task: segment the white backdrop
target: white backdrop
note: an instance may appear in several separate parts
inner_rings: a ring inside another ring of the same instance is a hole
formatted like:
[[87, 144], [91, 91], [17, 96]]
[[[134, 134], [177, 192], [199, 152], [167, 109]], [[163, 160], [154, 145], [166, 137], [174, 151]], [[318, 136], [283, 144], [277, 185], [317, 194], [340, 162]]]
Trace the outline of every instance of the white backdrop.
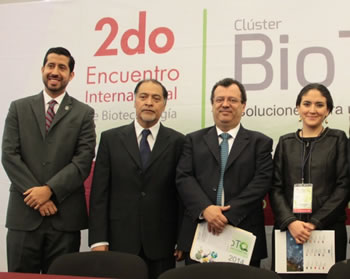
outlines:
[[[261, 131], [272, 137], [276, 143], [280, 135], [297, 129], [300, 124], [294, 109], [296, 96], [306, 82], [323, 82], [329, 87], [336, 105], [333, 115], [329, 117], [329, 126], [349, 131], [350, 100], [349, 92], [350, 34], [349, 1], [343, 0], [328, 1], [318, 0], [301, 1], [259, 0], [232, 1], [228, 0], [175, 1], [161, 0], [98, 0], [49, 0], [14, 4], [0, 4], [0, 75], [1, 79], [0, 126], [1, 132], [10, 102], [15, 99], [37, 93], [43, 88], [40, 69], [44, 55], [48, 48], [55, 46], [64, 46], [71, 51], [76, 60], [75, 78], [67, 88], [70, 94], [94, 107], [96, 111], [97, 134], [106, 129], [131, 122], [134, 118], [133, 97], [132, 92], [137, 82], [144, 77], [159, 79], [171, 91], [166, 111], [162, 118], [165, 125], [186, 133], [212, 124], [211, 109], [209, 98], [212, 85], [222, 77], [235, 77], [244, 83], [248, 91], [247, 111], [242, 121], [245, 127]], [[6, 270], [6, 231], [4, 227], [7, 203], [9, 182], [4, 170], [0, 168], [0, 189], [1, 193], [0, 214], [0, 271]], [[81, 249], [87, 249], [85, 231]]]

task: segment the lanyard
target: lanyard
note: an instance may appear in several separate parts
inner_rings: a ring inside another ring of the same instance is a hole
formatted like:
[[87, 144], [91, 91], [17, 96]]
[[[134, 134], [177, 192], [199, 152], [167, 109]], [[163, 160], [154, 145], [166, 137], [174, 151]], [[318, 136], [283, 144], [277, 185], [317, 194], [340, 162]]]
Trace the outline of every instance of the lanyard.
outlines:
[[310, 144], [311, 144], [309, 152], [306, 155], [306, 145], [308, 145], [309, 143], [309, 142], [308, 141], [305, 145], [305, 142], [303, 142], [303, 146], [301, 154], [301, 179], [303, 184], [304, 182], [304, 174], [305, 176], [304, 169], [307, 162], [311, 156], [311, 154], [313, 150], [314, 146], [313, 142], [310, 143]]

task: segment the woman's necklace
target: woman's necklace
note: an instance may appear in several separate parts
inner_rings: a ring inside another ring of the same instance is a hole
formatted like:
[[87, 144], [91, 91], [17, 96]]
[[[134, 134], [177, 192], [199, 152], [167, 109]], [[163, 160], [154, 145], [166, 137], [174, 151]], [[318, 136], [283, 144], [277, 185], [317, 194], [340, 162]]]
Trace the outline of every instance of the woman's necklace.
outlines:
[[[321, 130], [316, 137], [318, 137], [323, 133], [324, 129], [323, 125]], [[304, 138], [303, 131], [303, 129], [301, 129], [301, 138]], [[310, 142], [308, 140], [306, 143], [306, 147], [309, 147]], [[308, 137], [311, 138], [313, 137]]]
[[[319, 137], [323, 132], [324, 131], [324, 127], [322, 125], [322, 128], [320, 132], [319, 132], [317, 136], [314, 137]], [[304, 138], [303, 129], [301, 129], [301, 137]], [[315, 136], [310, 136], [313, 137]]]

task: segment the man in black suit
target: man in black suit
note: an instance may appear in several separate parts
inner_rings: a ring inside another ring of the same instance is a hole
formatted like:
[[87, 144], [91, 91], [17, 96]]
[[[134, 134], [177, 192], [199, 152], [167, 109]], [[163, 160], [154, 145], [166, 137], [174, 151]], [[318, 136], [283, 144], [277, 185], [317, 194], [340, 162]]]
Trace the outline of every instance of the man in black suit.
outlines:
[[3, 138], [2, 151], [2, 162], [5, 170], [11, 182], [6, 224], [8, 229], [7, 240], [7, 249], [8, 271], [15, 272], [46, 273], [50, 264], [57, 256], [66, 253], [80, 251], [80, 230], [87, 228], [88, 222], [84, 188], [84, 181], [90, 173], [91, 164], [95, 153], [95, 145], [96, 141], [93, 109], [68, 95], [65, 88], [74, 76], [74, 60], [69, 51], [60, 47], [49, 49], [45, 56], [42, 68], [42, 76], [45, 88], [41, 93], [12, 102], [6, 120]]
[[175, 182], [176, 172], [176, 166], [181, 153], [184, 140], [183, 135], [169, 128], [164, 127], [159, 121], [161, 115], [165, 108], [168, 92], [162, 84], [155, 80], [143, 80], [137, 84], [134, 92], [135, 96], [136, 121], [128, 125], [102, 132], [95, 168], [90, 201], [89, 232], [89, 244], [93, 250], [108, 250], [124, 252], [140, 255], [148, 265], [150, 278], [157, 278], [159, 274], [175, 266], [175, 257], [179, 257], [178, 251], [174, 251], [177, 240], [178, 224], [178, 202]]
[[[185, 208], [185, 213], [179, 239], [179, 249], [184, 251], [186, 264], [194, 263], [189, 257], [189, 253], [198, 221], [204, 220], [208, 222], [208, 231], [220, 235], [227, 223], [251, 232], [257, 237], [250, 265], [260, 266], [260, 259], [267, 257], [262, 200], [270, 188], [273, 167], [271, 154], [272, 148], [272, 140], [263, 134], [245, 129], [240, 123], [241, 117], [245, 109], [247, 98], [245, 90], [241, 82], [228, 78], [215, 83], [211, 95], [212, 110], [215, 126], [196, 131], [186, 136], [186, 140], [177, 170], [177, 187]], [[223, 170], [222, 180], [220, 181], [221, 162], [220, 151], [223, 141], [223, 132], [227, 136], [226, 147], [228, 154], [227, 162]], [[222, 187], [220, 190], [219, 183]]]

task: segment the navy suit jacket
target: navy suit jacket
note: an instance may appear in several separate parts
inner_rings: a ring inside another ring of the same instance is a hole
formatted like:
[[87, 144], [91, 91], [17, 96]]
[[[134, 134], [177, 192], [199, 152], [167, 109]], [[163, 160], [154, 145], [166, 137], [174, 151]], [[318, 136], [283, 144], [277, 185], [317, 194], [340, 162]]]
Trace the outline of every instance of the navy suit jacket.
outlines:
[[[225, 170], [224, 181], [225, 205], [231, 205], [230, 209], [224, 213], [230, 224], [252, 232], [257, 238], [252, 260], [262, 259], [267, 256], [262, 200], [270, 188], [273, 170], [273, 166], [271, 153], [272, 149], [272, 139], [258, 132], [247, 130], [241, 126], [231, 148]], [[216, 203], [217, 189], [220, 177], [220, 152], [216, 127], [214, 126], [191, 133], [187, 136], [177, 170], [177, 188], [186, 209], [179, 240], [179, 249], [190, 251], [197, 223], [200, 221], [199, 217], [205, 208]]]

